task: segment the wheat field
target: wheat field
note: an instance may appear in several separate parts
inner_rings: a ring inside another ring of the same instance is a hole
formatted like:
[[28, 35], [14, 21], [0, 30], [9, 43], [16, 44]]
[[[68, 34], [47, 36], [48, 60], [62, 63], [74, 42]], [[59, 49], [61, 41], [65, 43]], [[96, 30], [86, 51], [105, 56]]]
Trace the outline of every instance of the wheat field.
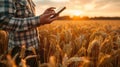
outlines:
[[[40, 43], [38, 52], [40, 52], [39, 55], [37, 53], [35, 48], [31, 47], [30, 48], [32, 54], [26, 56], [26, 49], [23, 45], [20, 49], [22, 49], [13, 56], [11, 56], [11, 52], [9, 50], [8, 54], [2, 52], [7, 49], [7, 33], [2, 31], [0, 31], [0, 67], [120, 67], [120, 20], [108, 20], [110, 21], [104, 20], [105, 21], [101, 20], [97, 21], [90, 20], [88, 21], [54, 21], [53, 23], [41, 26], [37, 29], [39, 30]], [[29, 61], [35, 61], [33, 65], [32, 63], [33, 66], [30, 65]], [[19, 63], [17, 61], [20, 56]], [[28, 60], [31, 59], [32, 57], [32, 60]]]

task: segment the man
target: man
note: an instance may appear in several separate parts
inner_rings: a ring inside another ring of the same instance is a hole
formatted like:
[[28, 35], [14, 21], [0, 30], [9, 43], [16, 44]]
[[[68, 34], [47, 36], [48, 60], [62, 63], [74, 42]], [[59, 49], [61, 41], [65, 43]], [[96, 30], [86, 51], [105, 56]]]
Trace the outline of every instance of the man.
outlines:
[[26, 47], [32, 46], [37, 47], [38, 47], [39, 43], [39, 38], [37, 28], [38, 27], [41, 25], [50, 23], [56, 19], [58, 17], [52, 18], [50, 18], [51, 16], [55, 14], [54, 7], [49, 8], [46, 10], [45, 11], [42, 15], [38, 16], [35, 16], [35, 5], [32, 0], [0, 0], [0, 29], [7, 31], [9, 33], [9, 37], [8, 48], [10, 49], [16, 46], [26, 45]]

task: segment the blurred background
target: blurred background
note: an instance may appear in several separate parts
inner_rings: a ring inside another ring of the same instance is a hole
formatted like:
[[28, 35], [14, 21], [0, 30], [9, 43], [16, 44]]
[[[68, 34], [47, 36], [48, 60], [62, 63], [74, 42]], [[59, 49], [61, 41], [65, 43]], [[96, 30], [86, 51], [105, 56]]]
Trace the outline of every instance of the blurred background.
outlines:
[[36, 15], [41, 15], [39, 14], [43, 13], [44, 10], [50, 7], [56, 7], [58, 9], [64, 6], [68, 7], [67, 8], [62, 14], [61, 12], [61, 16], [63, 16], [67, 15], [71, 17], [75, 16], [79, 16], [83, 17], [81, 16], [95, 17], [95, 16], [97, 17], [101, 16], [108, 17], [116, 17], [120, 16], [120, 0], [32, 0], [35, 2], [36, 6]]

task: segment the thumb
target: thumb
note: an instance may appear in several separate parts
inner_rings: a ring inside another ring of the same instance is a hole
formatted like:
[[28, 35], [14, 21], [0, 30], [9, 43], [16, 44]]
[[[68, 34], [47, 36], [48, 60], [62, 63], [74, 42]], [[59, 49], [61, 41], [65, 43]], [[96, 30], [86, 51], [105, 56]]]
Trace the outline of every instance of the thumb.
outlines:
[[53, 18], [50, 18], [49, 22], [50, 21], [51, 22], [58, 19], [58, 16], [57, 16]]

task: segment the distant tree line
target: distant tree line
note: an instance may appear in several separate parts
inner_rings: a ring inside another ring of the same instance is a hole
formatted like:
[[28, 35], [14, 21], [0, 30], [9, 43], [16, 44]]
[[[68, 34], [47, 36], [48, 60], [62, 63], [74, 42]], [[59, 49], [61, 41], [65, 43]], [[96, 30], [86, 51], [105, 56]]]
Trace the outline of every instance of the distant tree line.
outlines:
[[59, 20], [120, 20], [120, 17], [94, 17], [82, 16], [84, 17], [76, 16], [71, 17], [69, 16], [62, 16], [57, 19]]

